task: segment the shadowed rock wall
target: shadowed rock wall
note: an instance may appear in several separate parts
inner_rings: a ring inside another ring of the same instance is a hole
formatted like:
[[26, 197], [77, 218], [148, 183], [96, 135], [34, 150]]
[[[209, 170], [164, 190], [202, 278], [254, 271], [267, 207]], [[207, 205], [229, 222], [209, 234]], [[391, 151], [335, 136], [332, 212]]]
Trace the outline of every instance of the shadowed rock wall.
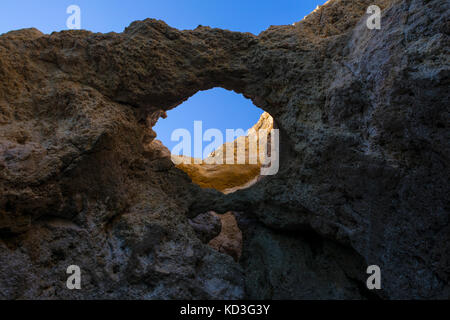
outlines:
[[[201, 27], [183, 32], [169, 27], [163, 22], [150, 19], [133, 23], [122, 33], [97, 34], [85, 31], [66, 31], [45, 35], [34, 29], [14, 31], [0, 36], [0, 298], [334, 298], [448, 298], [450, 270], [449, 233], [449, 65], [449, 2], [441, 0], [356, 1], [332, 0], [295, 25], [272, 27], [258, 35]], [[155, 141], [152, 127], [163, 112], [178, 105], [198, 91], [218, 86], [241, 93], [272, 115], [281, 133], [281, 172], [250, 187], [228, 195], [200, 188], [171, 163], [169, 151]], [[240, 264], [200, 242], [187, 218], [211, 210], [244, 212], [238, 219], [244, 242]], [[82, 290], [70, 291], [65, 288], [66, 268], [73, 263], [82, 268]], [[382, 290], [367, 292], [365, 268], [374, 263], [382, 269]], [[367, 6], [377, 4], [383, 8], [382, 30], [370, 30], [365, 26]]]

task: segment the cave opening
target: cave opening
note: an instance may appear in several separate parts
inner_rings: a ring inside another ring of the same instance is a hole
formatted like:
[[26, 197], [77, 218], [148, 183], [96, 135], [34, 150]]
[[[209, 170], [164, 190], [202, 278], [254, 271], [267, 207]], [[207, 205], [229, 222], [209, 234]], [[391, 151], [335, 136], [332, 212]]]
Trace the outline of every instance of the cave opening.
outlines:
[[[221, 88], [215, 88], [204, 91], [200, 91], [173, 109], [168, 111], [156, 124], [153, 128], [157, 135], [156, 139], [161, 141], [171, 152], [171, 158], [175, 165], [189, 176], [193, 182], [203, 188], [215, 189], [225, 194], [229, 194], [239, 190], [248, 188], [268, 175], [276, 173], [267, 168], [278, 167], [271, 164], [278, 156], [277, 152], [278, 142], [275, 137], [274, 121], [270, 114], [255, 106], [250, 99], [246, 99], [243, 95]], [[217, 251], [230, 256], [236, 261], [240, 260], [242, 253], [243, 237], [237, 221], [237, 212], [230, 211], [219, 214], [213, 211], [209, 211], [198, 215], [189, 220], [191, 225], [201, 241]]]
[[168, 148], [171, 154], [171, 158], [175, 165], [189, 176], [193, 182], [203, 188], [214, 189], [226, 194], [249, 187], [266, 176], [274, 174], [267, 168], [278, 170], [274, 163], [278, 161], [278, 137], [272, 116], [256, 106], [242, 95], [222, 88], [215, 88], [198, 92], [159, 119], [153, 128], [156, 133], [156, 139]]

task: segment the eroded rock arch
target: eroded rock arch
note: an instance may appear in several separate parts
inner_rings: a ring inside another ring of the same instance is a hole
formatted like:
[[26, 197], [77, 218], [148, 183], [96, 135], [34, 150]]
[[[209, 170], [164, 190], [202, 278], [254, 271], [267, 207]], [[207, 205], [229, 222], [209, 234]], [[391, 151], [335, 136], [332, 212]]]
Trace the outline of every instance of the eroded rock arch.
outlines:
[[[203, 27], [181, 32], [153, 19], [133, 23], [122, 33], [96, 34], [85, 31], [66, 31], [45, 35], [34, 29], [14, 31], [0, 36], [0, 191], [0, 293], [2, 298], [247, 298], [373, 298], [447, 298], [449, 293], [448, 253], [448, 234], [449, 155], [448, 138], [448, 84], [445, 54], [449, 8], [443, 1], [329, 1], [296, 25], [272, 27], [258, 36]], [[153, 145], [152, 123], [164, 111], [174, 107], [198, 91], [218, 86], [241, 93], [275, 118], [290, 148], [278, 176], [228, 196], [200, 189], [170, 163], [166, 151]], [[247, 248], [241, 265], [201, 244], [187, 222], [188, 217], [212, 209], [219, 211], [242, 211], [241, 223]], [[71, 263], [87, 269], [83, 292], [73, 292], [55, 284]], [[368, 293], [364, 288], [364, 266], [377, 263], [383, 271], [383, 291]], [[365, 9], [374, 3], [383, 8], [383, 32], [373, 32], [365, 27]]]

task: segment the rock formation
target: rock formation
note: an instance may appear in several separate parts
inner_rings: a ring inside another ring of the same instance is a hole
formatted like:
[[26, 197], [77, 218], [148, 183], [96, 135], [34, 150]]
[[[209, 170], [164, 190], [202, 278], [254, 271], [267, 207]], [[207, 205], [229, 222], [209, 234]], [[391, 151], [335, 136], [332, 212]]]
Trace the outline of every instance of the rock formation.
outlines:
[[[33, 29], [13, 31], [0, 36], [0, 299], [39, 298], [213, 299], [270, 298], [302, 299], [315, 298], [447, 299], [450, 295], [449, 148], [449, 2], [442, 0], [331, 0], [294, 25], [272, 27], [257, 36], [206, 27], [180, 31], [152, 19], [132, 23], [123, 33], [98, 34], [85, 31], [64, 31], [47, 35]], [[244, 95], [270, 114], [280, 131], [281, 153], [280, 171], [243, 190], [228, 194], [198, 186], [171, 162], [169, 152], [155, 138], [152, 128], [158, 118], [197, 92], [218, 86]], [[239, 263], [201, 242], [188, 219], [212, 210], [223, 213], [235, 210], [243, 238], [242, 256]], [[376, 264], [382, 269], [382, 290], [369, 291], [365, 286], [367, 266]], [[66, 268], [74, 263], [82, 269], [82, 290], [66, 289]], [[375, 4], [382, 8], [381, 31], [366, 28], [366, 7]]]
[[221, 221], [220, 216], [213, 212], [206, 212], [198, 215], [194, 218], [189, 220], [189, 222], [201, 241], [204, 243], [208, 243], [215, 238], [221, 233], [222, 225]]
[[220, 252], [230, 255], [235, 261], [239, 260], [242, 254], [242, 233], [238, 225], [233, 212], [229, 212], [225, 214], [219, 215], [221, 222], [221, 231], [219, 235], [211, 240], [209, 243], [210, 246]]
[[[193, 182], [204, 188], [210, 188], [218, 190], [224, 193], [230, 193], [250, 186], [259, 180], [264, 154], [270, 149], [266, 146], [271, 144], [270, 133], [273, 128], [273, 118], [265, 111], [256, 124], [248, 130], [248, 135], [239, 137], [232, 142], [225, 143], [210, 154], [208, 158], [202, 160], [180, 155], [172, 155], [172, 159], [178, 168], [187, 173]], [[265, 145], [266, 150], [262, 150], [259, 154], [259, 131], [264, 129], [267, 134], [267, 142]], [[233, 150], [233, 154], [227, 154], [226, 150], [230, 148]], [[253, 139], [254, 148], [250, 148], [250, 139]], [[241, 155], [244, 163], [240, 163], [239, 155]], [[262, 158], [260, 161], [260, 153]]]

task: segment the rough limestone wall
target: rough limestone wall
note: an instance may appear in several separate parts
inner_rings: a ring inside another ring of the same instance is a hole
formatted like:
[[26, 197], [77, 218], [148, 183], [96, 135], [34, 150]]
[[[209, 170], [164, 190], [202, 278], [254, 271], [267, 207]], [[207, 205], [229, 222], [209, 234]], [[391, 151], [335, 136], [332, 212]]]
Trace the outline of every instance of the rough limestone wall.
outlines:
[[[0, 36], [0, 298], [240, 298], [373, 298], [448, 298], [449, 292], [449, 132], [449, 1], [440, 0], [357, 1], [332, 0], [295, 25], [272, 27], [258, 36], [204, 27], [189, 31], [178, 31], [157, 20], [134, 21], [123, 33], [96, 34], [85, 31], [66, 31], [45, 35], [34, 29], [14, 31]], [[250, 188], [226, 196], [211, 190], [202, 190], [171, 163], [167, 150], [153, 141], [155, 134], [151, 128], [159, 116], [201, 90], [218, 86], [241, 93], [273, 116], [281, 134], [282, 161], [278, 175], [264, 179]], [[244, 240], [241, 264], [200, 242], [187, 218], [209, 210], [245, 212], [239, 220]], [[383, 290], [373, 293], [364, 289], [365, 267], [372, 263], [381, 266]], [[66, 266], [78, 263], [84, 272], [82, 291], [65, 290]], [[365, 26], [365, 9], [372, 4], [379, 4], [383, 9], [382, 30], [368, 30]]]

